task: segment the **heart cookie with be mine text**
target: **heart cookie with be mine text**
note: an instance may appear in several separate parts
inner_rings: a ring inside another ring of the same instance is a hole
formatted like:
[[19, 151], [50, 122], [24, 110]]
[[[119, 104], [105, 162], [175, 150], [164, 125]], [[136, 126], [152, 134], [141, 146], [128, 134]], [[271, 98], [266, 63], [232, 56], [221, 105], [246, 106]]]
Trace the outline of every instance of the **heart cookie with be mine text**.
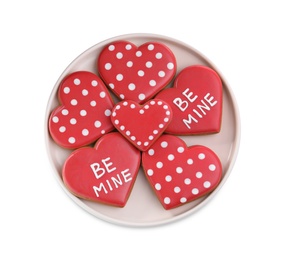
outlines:
[[85, 147], [75, 150], [67, 159], [64, 164], [62, 173], [63, 181], [67, 188], [76, 196], [81, 198], [114, 206], [123, 207], [126, 203], [133, 187], [140, 165], [140, 151], [133, 146], [118, 132], [112, 132], [101, 137], [96, 143], [94, 147]]
[[199, 65], [187, 67], [180, 72], [174, 81], [173, 87], [163, 90], [157, 94], [156, 98], [166, 101], [171, 107], [174, 115], [170, 124], [166, 130], [166, 133], [181, 135], [202, 134], [210, 134], [219, 132], [221, 127], [222, 111], [222, 82], [218, 74], [213, 70], [208, 67]]

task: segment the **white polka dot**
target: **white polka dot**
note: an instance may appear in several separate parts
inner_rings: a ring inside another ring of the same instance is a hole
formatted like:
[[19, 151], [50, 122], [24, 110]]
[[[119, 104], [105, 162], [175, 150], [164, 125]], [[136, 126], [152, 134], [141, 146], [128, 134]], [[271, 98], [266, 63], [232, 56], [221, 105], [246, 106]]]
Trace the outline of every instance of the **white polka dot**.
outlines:
[[175, 158], [173, 154], [169, 154], [168, 157], [169, 162], [170, 161], [174, 160], [174, 158]]
[[75, 125], [77, 122], [78, 121], [74, 118], [73, 118], [71, 119], [70, 120], [70, 124]]
[[142, 52], [141, 51], [137, 51], [136, 54], [137, 57], [141, 57], [142, 56]]
[[186, 203], [187, 201], [188, 200], [184, 197], [183, 196], [180, 200], [181, 203]]
[[92, 86], [95, 87], [99, 84], [98, 83], [96, 80], [93, 80], [91, 83]]
[[101, 134], [105, 134], [105, 130], [101, 130]]
[[174, 68], [174, 64], [171, 62], [170, 61], [167, 65], [167, 67], [170, 71], [171, 70]]
[[131, 136], [131, 140], [135, 141], [136, 139], [136, 137], [135, 136]]
[[117, 74], [116, 78], [118, 82], [119, 81], [122, 81], [123, 79], [123, 75], [121, 74]]
[[154, 170], [151, 169], [147, 170], [147, 174], [150, 176], [152, 176], [154, 172], [152, 171]]
[[154, 130], [153, 133], [154, 134], [158, 134], [158, 130]]
[[193, 164], [193, 160], [192, 159], [188, 159], [187, 162], [187, 164], [192, 165]]
[[106, 94], [103, 90], [101, 93], [100, 91], [100, 96], [101, 98], [105, 98], [106, 96]]
[[120, 94], [120, 99], [124, 100], [123, 99], [126, 97], [122, 94]]
[[111, 63], [107, 63], [106, 62], [105, 67], [106, 70], [110, 70], [112, 67]]
[[141, 141], [139, 141], [138, 140], [137, 145], [141, 145]]
[[165, 72], [163, 71], [159, 71], [158, 74], [159, 77], [164, 77], [165, 76]]
[[155, 153], [153, 149], [149, 149], [148, 154], [151, 156], [155, 154], [153, 153]]
[[161, 143], [161, 147], [164, 148], [166, 148], [168, 146], [168, 142], [164, 141]]
[[203, 184], [203, 185], [205, 188], [209, 188], [211, 185], [212, 184], [208, 181], [205, 181]]
[[118, 105], [116, 106], [116, 110], [118, 110], [122, 107], [119, 105]]
[[121, 59], [123, 56], [124, 55], [120, 52], [119, 51], [116, 55], [117, 59]]
[[155, 185], [155, 189], [157, 190], [161, 190], [161, 184], [157, 183]]
[[92, 107], [96, 106], [96, 100], [95, 102], [94, 100], [90, 102], [90, 104]]
[[164, 124], [159, 124], [159, 128], [161, 128], [161, 130], [164, 126]]
[[162, 54], [159, 52], [158, 53], [157, 52], [155, 56], [157, 59], [161, 59], [162, 58]]
[[142, 108], [139, 112], [140, 114], [144, 114], [144, 110]]
[[66, 94], [70, 93], [70, 88], [69, 87], [65, 87], [63, 91], [64, 91], [65, 95]]
[[205, 159], [205, 154], [201, 153], [198, 155], [199, 160], [200, 159], [201, 160]]
[[176, 172], [180, 174], [181, 172], [182, 174], [183, 170], [181, 167], [177, 167], [176, 170]]
[[149, 142], [144, 142], [144, 146], [148, 146], [149, 144]]
[[161, 168], [163, 167], [163, 163], [161, 162], [157, 162], [156, 165], [156, 167], [160, 169]]
[[104, 113], [106, 115], [104, 116], [108, 116], [107, 117], [111, 115], [111, 110], [110, 109], [106, 109]]
[[82, 89], [82, 94], [83, 96], [87, 96], [88, 94], [88, 92], [85, 88], [83, 91]]
[[151, 105], [155, 105], [155, 101], [153, 100], [151, 100], [150, 103]]
[[199, 192], [200, 191], [196, 188], [193, 188], [192, 190], [192, 194], [197, 195]]
[[120, 130], [124, 131], [125, 130], [125, 126], [123, 125], [121, 125], [120, 128]]
[[101, 122], [97, 120], [97, 121], [94, 122], [94, 126], [97, 128], [101, 127]]
[[90, 133], [89, 132], [87, 129], [83, 129], [82, 131], [82, 135], [85, 136], [86, 136]]
[[62, 115], [68, 115], [69, 113], [70, 112], [66, 109], [63, 109], [62, 111]]
[[130, 107], [132, 109], [134, 109], [136, 107], [135, 104], [131, 104]]
[[131, 83], [128, 85], [128, 89], [132, 91], [135, 90], [136, 87], [134, 83]]
[[132, 67], [133, 66], [133, 62], [132, 61], [128, 61], [127, 63], [127, 67]]
[[75, 85], [79, 85], [80, 84], [80, 80], [76, 78], [75, 80], [74, 78], [74, 83]]
[[164, 199], [164, 203], [168, 205], [168, 203], [169, 205], [171, 201], [169, 197], [165, 197]]
[[149, 83], [149, 85], [153, 87], [156, 86], [156, 81], [154, 80], [150, 80]]
[[109, 83], [109, 87], [112, 89], [116, 88], [115, 87], [115, 85], [113, 83]]
[[181, 191], [180, 187], [175, 187], [174, 190], [175, 193], [179, 193]]
[[148, 50], [150, 50], [150, 51], [154, 49], [154, 45], [153, 44], [149, 44], [148, 46]]
[[75, 139], [74, 137], [71, 137], [68, 139], [69, 143], [74, 144], [76, 140]]
[[162, 105], [164, 103], [162, 101], [158, 101], [157, 103], [158, 105]]
[[151, 134], [148, 138], [149, 140], [153, 140], [154, 138]]
[[119, 124], [119, 120], [116, 119], [114, 122], [117, 126]]
[[179, 153], [183, 153], [185, 149], [182, 147], [178, 147], [177, 150]]
[[72, 99], [70, 103], [71, 103], [71, 105], [75, 106], [76, 104], [77, 106], [78, 102], [76, 99]]
[[144, 72], [143, 70], [139, 70], [138, 73], [139, 76], [142, 77], [143, 77], [145, 73]]
[[187, 179], [184, 179], [184, 183], [187, 185], [188, 185], [192, 182], [191, 181], [189, 178], [185, 178]]
[[196, 175], [197, 178], [201, 178], [203, 174], [201, 172], [197, 172]]
[[151, 68], [153, 64], [152, 63], [151, 61], [147, 61], [146, 63], [146, 67], [149, 68]]
[[210, 164], [209, 167], [210, 172], [211, 171], [215, 171], [216, 167], [214, 164]]
[[87, 111], [85, 110], [81, 110], [80, 113], [81, 116], [86, 116], [87, 115]]
[[59, 129], [60, 132], [62, 133], [66, 131], [66, 127], [65, 126], [61, 126]]
[[169, 182], [173, 179], [172, 178], [170, 175], [167, 175], [165, 178], [166, 181]]
[[129, 50], [133, 47], [129, 44], [127, 44], [125, 47], [126, 50]]
[[131, 133], [128, 129], [128, 131], [126, 131], [126, 135], [129, 136], [131, 135]]
[[115, 46], [114, 45], [110, 45], [108, 48], [109, 51], [113, 51], [115, 48]]
[[139, 99], [140, 100], [144, 100], [145, 98], [145, 94], [141, 93], [141, 95], [140, 93], [138, 97]]

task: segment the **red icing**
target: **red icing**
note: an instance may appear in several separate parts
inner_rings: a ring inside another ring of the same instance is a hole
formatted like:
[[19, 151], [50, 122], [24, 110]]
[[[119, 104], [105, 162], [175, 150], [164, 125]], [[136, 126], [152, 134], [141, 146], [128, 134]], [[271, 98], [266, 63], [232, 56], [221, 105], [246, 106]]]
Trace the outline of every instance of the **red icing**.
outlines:
[[201, 197], [215, 189], [220, 181], [222, 174], [222, 168], [220, 160], [214, 152], [207, 147], [198, 145], [197, 146], [187, 147], [184, 141], [176, 136], [166, 135], [162, 135], [152, 146], [150, 149], [142, 154], [142, 164], [147, 178], [158, 198], [165, 209], [171, 209], [179, 206]]
[[128, 142], [118, 133], [114, 132], [101, 137], [96, 143], [94, 148], [86, 147], [78, 149], [71, 154], [64, 164], [62, 177], [67, 188], [75, 195], [82, 198], [115, 206], [123, 207], [126, 204], [138, 172], [140, 164], [140, 152]]
[[220, 78], [216, 72], [207, 67], [198, 65], [188, 67], [182, 70], [175, 79], [173, 88], [166, 89], [160, 92], [156, 97], [165, 101], [171, 106], [174, 115], [171, 123], [166, 130], [166, 133], [187, 135], [190, 134], [204, 134], [220, 132], [222, 111], [222, 83]]
[[62, 82], [59, 88], [58, 95], [61, 105], [54, 109], [50, 116], [49, 123], [49, 129], [52, 137], [60, 146], [74, 149], [89, 144], [93, 142], [104, 134], [114, 129], [110, 119], [111, 111], [114, 104], [107, 89], [101, 79], [91, 72], [80, 71], [68, 75]]
[[99, 72], [102, 78], [118, 97], [123, 100], [132, 100], [139, 103], [143, 103], [152, 97], [169, 83], [175, 75], [176, 69], [176, 60], [174, 55], [170, 49], [163, 44], [156, 42], [148, 42], [138, 47], [131, 42], [123, 41], [117, 41], [106, 46], [102, 51], [98, 59], [98, 66]]
[[143, 105], [139, 105], [139, 104], [133, 101], [122, 101], [116, 104], [112, 112], [111, 119], [114, 125], [121, 134], [129, 141], [140, 150], [143, 151], [147, 150], [158, 138], [165, 130], [169, 124], [172, 117], [172, 113], [171, 109], [167, 104], [167, 103], [161, 100], [154, 99], [149, 101]]

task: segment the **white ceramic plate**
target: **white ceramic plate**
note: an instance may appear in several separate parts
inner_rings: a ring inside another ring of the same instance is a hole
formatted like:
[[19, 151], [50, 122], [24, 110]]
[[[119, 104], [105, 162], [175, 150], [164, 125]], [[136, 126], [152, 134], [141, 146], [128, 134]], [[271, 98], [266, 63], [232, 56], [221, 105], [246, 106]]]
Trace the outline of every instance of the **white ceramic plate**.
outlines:
[[[240, 124], [239, 115], [235, 99], [231, 89], [221, 73], [209, 60], [196, 50], [188, 45], [174, 39], [158, 35], [146, 34], [128, 34], [109, 39], [90, 48], [75, 59], [64, 71], [56, 83], [50, 96], [46, 111], [45, 128], [46, 143], [48, 153], [56, 178], [64, 190], [75, 203], [93, 215], [108, 222], [130, 226], [150, 226], [163, 224], [171, 222], [187, 216], [204, 206], [216, 194], [226, 181], [231, 171], [237, 156], [240, 138]], [[210, 135], [188, 136], [180, 136], [189, 146], [197, 144], [206, 146], [213, 150], [221, 160], [223, 168], [223, 177], [217, 188], [210, 194], [192, 202], [171, 210], [164, 210], [148, 183], [141, 168], [128, 201], [124, 208], [118, 208], [80, 199], [71, 194], [65, 187], [61, 177], [61, 170], [65, 160], [71, 152], [58, 146], [51, 138], [48, 131], [48, 119], [51, 112], [58, 104], [57, 93], [58, 87], [62, 79], [67, 75], [75, 71], [84, 70], [98, 74], [96, 63], [99, 54], [103, 47], [111, 42], [117, 40], [123, 40], [130, 41], [138, 46], [149, 41], [158, 41], [167, 45], [174, 52], [177, 62], [177, 71], [176, 75], [183, 69], [188, 66], [198, 64], [210, 67], [216, 71], [222, 79], [223, 87], [223, 106], [222, 125], [220, 133]]]

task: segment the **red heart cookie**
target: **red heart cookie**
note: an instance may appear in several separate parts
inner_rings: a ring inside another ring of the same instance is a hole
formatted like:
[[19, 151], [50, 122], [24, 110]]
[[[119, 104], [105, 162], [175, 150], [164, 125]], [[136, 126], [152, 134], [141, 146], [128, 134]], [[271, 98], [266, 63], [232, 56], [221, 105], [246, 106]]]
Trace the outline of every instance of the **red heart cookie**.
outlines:
[[49, 130], [52, 137], [56, 143], [65, 148], [74, 149], [92, 143], [104, 134], [114, 129], [110, 119], [111, 111], [114, 105], [114, 104], [106, 87], [100, 78], [91, 72], [81, 71], [69, 75], [61, 82], [58, 92], [59, 100], [62, 105], [54, 109], [50, 115], [49, 124]]
[[174, 115], [171, 123], [166, 130], [166, 133], [177, 134], [182, 135], [215, 133], [220, 131], [222, 112], [222, 83], [220, 78], [214, 70], [204, 66], [191, 66], [182, 70], [175, 79], [173, 88], [166, 89], [160, 92], [156, 97], [165, 101], [171, 106]]
[[208, 148], [200, 145], [189, 147], [187, 147], [184, 141], [176, 136], [166, 135], [162, 135], [152, 146], [150, 149], [142, 154], [142, 164], [147, 178], [161, 203], [166, 210], [171, 209], [179, 206], [201, 197], [215, 189], [220, 181], [222, 174], [222, 168], [220, 160], [214, 152]]
[[143, 105], [139, 105], [139, 104], [133, 101], [122, 101], [116, 104], [112, 112], [111, 118], [112, 122], [118, 131], [135, 146], [140, 150], [143, 151], [147, 150], [158, 138], [164, 131], [169, 124], [172, 117], [172, 113], [171, 109], [166, 102], [159, 100], [154, 100], [149, 101]]
[[64, 163], [62, 176], [66, 187], [75, 195], [81, 198], [93, 201], [121, 207], [125, 206], [135, 181], [140, 165], [140, 152], [128, 142], [117, 131], [103, 136], [96, 143], [94, 148], [87, 147], [79, 148], [72, 153]]
[[172, 80], [176, 72], [176, 60], [174, 55], [170, 49], [162, 43], [154, 42], [148, 42], [138, 47], [131, 42], [123, 41], [117, 41], [106, 46], [102, 51], [98, 59], [98, 66], [99, 72], [102, 78], [118, 97], [123, 100], [132, 100], [139, 103], [143, 103], [152, 97]]

